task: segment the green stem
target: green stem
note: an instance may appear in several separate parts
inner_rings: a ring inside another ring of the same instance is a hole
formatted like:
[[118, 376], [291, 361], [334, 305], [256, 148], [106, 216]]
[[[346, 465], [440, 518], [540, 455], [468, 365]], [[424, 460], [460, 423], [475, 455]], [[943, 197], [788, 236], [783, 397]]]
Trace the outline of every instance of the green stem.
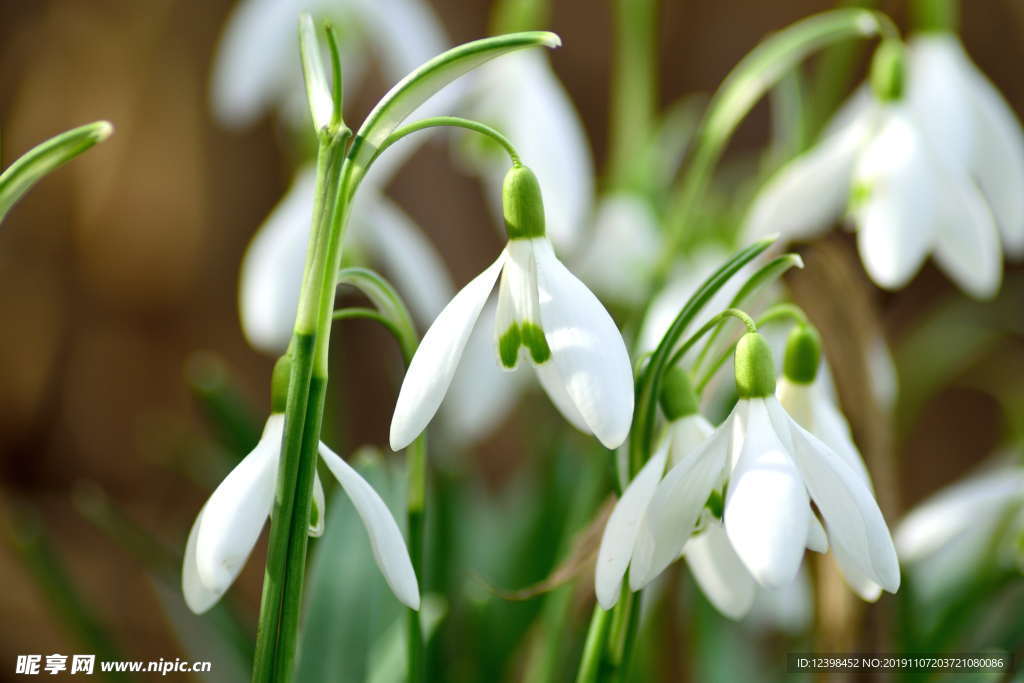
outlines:
[[959, 0], [912, 0], [912, 25], [915, 31], [922, 32], [950, 32], [955, 33], [958, 29], [960, 9]]
[[612, 189], [633, 189], [647, 175], [646, 154], [653, 137], [652, 132], [657, 95], [656, 89], [657, 73], [657, 24], [658, 0], [614, 0], [615, 47], [612, 80], [609, 168], [609, 184]]
[[577, 676], [576, 683], [596, 683], [600, 673], [611, 620], [612, 612], [604, 610], [599, 605], [595, 605], [586, 640]]
[[396, 130], [388, 136], [379, 148], [375, 156], [379, 156], [382, 152], [395, 143], [408, 135], [425, 129], [437, 127], [457, 127], [473, 131], [487, 136], [503, 147], [508, 154], [514, 166], [521, 166], [521, 160], [514, 146], [508, 138], [493, 128], [477, 121], [451, 116], [439, 116], [421, 120], [405, 126]]
[[330, 320], [337, 264], [340, 259], [341, 234], [347, 207], [349, 174], [345, 154], [348, 136], [346, 131], [337, 135], [326, 134], [321, 138], [313, 213], [314, 229], [308, 253], [295, 330], [291, 344], [292, 367], [285, 413], [285, 423], [269, 541], [253, 672], [253, 683], [286, 683], [291, 680], [300, 615], [312, 487], [327, 380], [327, 349], [331, 327], [323, 323]]

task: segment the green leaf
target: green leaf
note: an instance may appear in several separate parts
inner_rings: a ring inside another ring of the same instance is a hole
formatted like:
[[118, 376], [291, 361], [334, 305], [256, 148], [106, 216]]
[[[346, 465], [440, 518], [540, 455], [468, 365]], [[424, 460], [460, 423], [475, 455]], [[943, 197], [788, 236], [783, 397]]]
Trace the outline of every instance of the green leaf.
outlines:
[[18, 159], [0, 175], [0, 223], [12, 206], [40, 179], [57, 168], [108, 137], [113, 133], [113, 127], [109, 122], [99, 121], [64, 132], [36, 146]]
[[456, 79], [496, 57], [521, 49], [540, 46], [553, 48], [561, 45], [561, 39], [554, 33], [539, 31], [508, 34], [474, 41], [454, 48], [430, 60], [409, 74], [391, 89], [370, 113], [357, 133], [350, 154], [357, 165], [365, 169], [375, 156], [379, 147], [405, 118], [428, 99]]

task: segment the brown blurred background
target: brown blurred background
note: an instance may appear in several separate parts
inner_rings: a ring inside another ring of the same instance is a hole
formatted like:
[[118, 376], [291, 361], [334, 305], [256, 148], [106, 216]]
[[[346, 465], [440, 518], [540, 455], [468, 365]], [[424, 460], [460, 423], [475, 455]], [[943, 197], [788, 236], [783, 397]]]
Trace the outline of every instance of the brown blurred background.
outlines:
[[[276, 123], [269, 119], [244, 132], [224, 132], [212, 119], [207, 94], [212, 53], [232, 2], [174, 2], [170, 0], [5, 0], [0, 6], [0, 111], [4, 164], [51, 134], [91, 120], [109, 119], [117, 131], [111, 139], [39, 184], [10, 214], [0, 230], [0, 487], [6, 511], [27, 500], [34, 504], [90, 604], [98, 608], [129, 656], [147, 660], [179, 655], [152, 591], [134, 561], [76, 513], [69, 494], [84, 482], [96, 482], [142, 526], [179, 548], [207, 491], [165, 466], [184, 450], [204, 448], [208, 430], [185, 380], [187, 362], [200, 349], [220, 357], [258, 416], [265, 410], [271, 360], [246, 347], [238, 324], [236, 282], [241, 255], [252, 234], [290, 182], [290, 157]], [[665, 0], [661, 25], [662, 102], [716, 87], [729, 69], [767, 33], [834, 4], [823, 0], [739, 0], [688, 2]], [[499, 244], [475, 180], [453, 167], [447, 146], [432, 143], [421, 150], [395, 181], [391, 193], [440, 245], [457, 283], [465, 282]], [[999, 408], [967, 379], [928, 403], [911, 431], [914, 447], [903, 455], [898, 497], [905, 506], [957, 476], [996, 444], [1003, 428]], [[565, 41], [551, 60], [583, 118], [599, 169], [604, 159], [610, 59], [610, 9], [607, 2], [556, 0], [551, 26]], [[81, 652], [6, 542], [0, 552], [0, 679], [10, 675], [16, 653]], [[1024, 110], [1024, 5], [1013, 0], [974, 0], [965, 4], [964, 39], [970, 54], [1020, 112]], [[393, 395], [378, 379], [394, 360], [377, 358], [382, 336], [356, 324], [346, 336], [347, 352], [366, 360], [344, 377], [346, 383], [381, 387], [348, 416], [355, 442], [384, 443]], [[897, 342], [918, 307], [951, 292], [949, 284], [930, 266], [909, 288], [893, 296], [867, 290], [890, 339]], [[488, 32], [488, 2], [432, 0], [453, 43], [480, 37]], [[514, 430], [506, 429], [477, 451], [497, 487], [517, 457]], [[732, 153], [754, 150], [768, 141], [768, 108], [762, 104], [738, 134]], [[356, 122], [388, 85], [372, 77], [346, 112]], [[254, 620], [260, 585], [259, 562], [252, 562], [242, 577], [241, 592]], [[904, 15], [903, 3], [884, 3], [900, 22]], [[1006, 289], [1022, 292], [1019, 267]], [[848, 242], [836, 239], [837, 252], [849, 254]], [[821, 277], [811, 259], [806, 278]]]

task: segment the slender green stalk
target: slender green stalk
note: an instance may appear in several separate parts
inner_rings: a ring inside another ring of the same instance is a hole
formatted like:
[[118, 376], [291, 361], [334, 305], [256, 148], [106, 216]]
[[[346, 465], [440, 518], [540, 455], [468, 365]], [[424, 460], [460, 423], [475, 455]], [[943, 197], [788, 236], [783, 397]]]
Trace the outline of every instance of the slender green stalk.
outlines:
[[421, 120], [395, 130], [381, 145], [377, 153], [377, 157], [385, 150], [399, 140], [412, 133], [433, 127], [459, 127], [482, 134], [492, 139], [506, 150], [514, 166], [521, 166], [521, 160], [514, 146], [508, 138], [490, 126], [479, 122], [458, 117], [448, 116], [439, 116]]
[[604, 610], [599, 605], [595, 605], [586, 640], [577, 676], [576, 683], [596, 683], [600, 674], [611, 621], [612, 612]]
[[912, 22], [914, 30], [922, 32], [957, 32], [959, 23], [960, 5], [959, 0], [912, 0]]
[[647, 175], [646, 152], [652, 143], [655, 107], [657, 98], [657, 24], [658, 0], [614, 0], [615, 47], [612, 80], [610, 135], [609, 184], [612, 189], [635, 189]]

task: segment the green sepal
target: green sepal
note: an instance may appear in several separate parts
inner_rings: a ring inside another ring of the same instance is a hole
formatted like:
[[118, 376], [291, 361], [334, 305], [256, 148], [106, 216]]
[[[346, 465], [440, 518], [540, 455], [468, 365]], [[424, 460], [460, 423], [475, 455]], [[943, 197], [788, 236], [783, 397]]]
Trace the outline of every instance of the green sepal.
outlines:
[[675, 421], [686, 416], [696, 414], [699, 409], [698, 398], [687, 371], [677, 365], [670, 368], [663, 377], [659, 401], [665, 417], [670, 421]]
[[522, 338], [519, 325], [513, 322], [506, 331], [499, 336], [498, 345], [500, 361], [505, 368], [509, 369], [513, 369], [517, 366], [519, 348], [522, 343]]
[[785, 377], [792, 382], [803, 384], [810, 384], [815, 380], [821, 356], [821, 344], [820, 337], [816, 329], [809, 325], [798, 325], [790, 334], [787, 340], [784, 357], [783, 372]]
[[286, 353], [279, 358], [276, 362], [272, 373], [271, 390], [271, 413], [284, 413], [286, 409], [287, 400], [292, 364], [290, 354]]
[[744, 335], [737, 344], [735, 356], [735, 376], [738, 395], [742, 399], [764, 398], [774, 395], [776, 383], [775, 370], [771, 350], [763, 336], [755, 332], [751, 332]]
[[873, 92], [881, 102], [893, 102], [902, 99], [904, 93], [905, 77], [905, 63], [904, 48], [902, 42], [897, 39], [885, 39], [876, 50], [872, 62], [870, 80]]
[[545, 236], [545, 221], [542, 195], [538, 180], [530, 169], [521, 165], [512, 167], [506, 175], [503, 184], [503, 209], [506, 231], [509, 239], [529, 239]]
[[543, 331], [539, 325], [531, 322], [524, 322], [519, 325], [521, 339], [521, 343], [529, 350], [531, 357], [534, 363], [541, 364], [550, 359], [551, 353]]

